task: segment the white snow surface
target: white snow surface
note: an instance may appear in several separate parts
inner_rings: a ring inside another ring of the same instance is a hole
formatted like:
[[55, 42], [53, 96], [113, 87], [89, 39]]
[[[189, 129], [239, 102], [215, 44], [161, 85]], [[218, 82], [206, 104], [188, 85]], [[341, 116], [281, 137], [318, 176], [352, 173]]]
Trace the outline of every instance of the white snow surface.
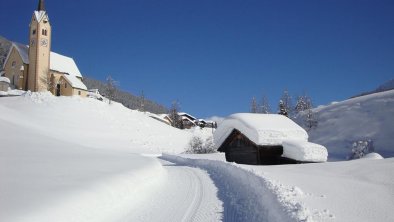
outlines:
[[[109, 104], [92, 99], [76, 97], [55, 97], [48, 93], [27, 93], [18, 97], [4, 97], [0, 99], [0, 221], [153, 221], [168, 220], [172, 217], [184, 220], [191, 218], [202, 218], [201, 221], [220, 221], [221, 203], [215, 196], [216, 187], [209, 183], [209, 176], [203, 171], [181, 168], [177, 170], [173, 167], [165, 168], [154, 156], [164, 151], [174, 153], [183, 152], [192, 134], [162, 124], [140, 112], [130, 110], [117, 103]], [[155, 200], [155, 194], [163, 192], [175, 193], [183, 188], [179, 195], [163, 195], [156, 208], [160, 212], [149, 217], [148, 209], [141, 208], [140, 204], [147, 206], [149, 200]], [[164, 207], [167, 200], [173, 198], [173, 203], [181, 202], [184, 206], [175, 205]], [[201, 180], [201, 185], [189, 186]], [[202, 200], [207, 200], [209, 203], [204, 207]], [[139, 219], [135, 218], [133, 212], [138, 212]], [[182, 210], [176, 214], [174, 207]], [[173, 210], [167, 212], [159, 209]], [[184, 176], [191, 177], [187, 181]], [[151, 155], [141, 156], [141, 153]]]
[[5, 77], [1, 77], [0, 75], [0, 82], [5, 82], [9, 84], [10, 84], [10, 82], [9, 78]]
[[378, 160], [380, 159], [384, 159], [380, 154], [373, 152], [371, 153], [369, 153], [362, 157], [362, 159], [374, 159]]
[[282, 144], [283, 148], [283, 155], [281, 156], [300, 161], [311, 162], [323, 162], [327, 161], [328, 155], [327, 149], [324, 146], [317, 144], [305, 141], [295, 140], [284, 140]]
[[321, 106], [313, 110], [317, 114], [318, 120], [318, 127], [308, 132], [309, 136], [309, 141], [323, 145], [327, 148], [329, 155], [329, 160], [343, 160], [347, 158], [351, 151], [353, 142], [361, 140], [370, 139], [372, 140], [376, 152], [380, 154], [384, 157], [394, 157], [394, 142], [393, 138], [394, 132], [394, 90], [382, 92], [351, 99], [325, 106]]
[[282, 140], [291, 139], [306, 141], [308, 140], [308, 135], [304, 129], [285, 116], [276, 114], [263, 114], [241, 113], [237, 113], [229, 116], [220, 124], [214, 134], [214, 142], [216, 147], [218, 149], [235, 128], [246, 136], [252, 141], [258, 145], [265, 145], [282, 144]]
[[[361, 221], [392, 221], [394, 205], [394, 159], [364, 159], [342, 162], [273, 166], [253, 166], [228, 163], [222, 153], [202, 155], [181, 155], [193, 135], [206, 138], [212, 135], [212, 131], [198, 128], [182, 131], [171, 127], [151, 118], [147, 114], [128, 109], [117, 103], [109, 104], [92, 99], [76, 97], [55, 97], [48, 93], [27, 93], [18, 97], [0, 97], [0, 221], [194, 221]], [[161, 160], [155, 158], [163, 152], [170, 153]]]
[[34, 11], [34, 14], [37, 21], [39, 22], [45, 17], [46, 13], [46, 11]]
[[220, 191], [229, 201], [225, 202], [225, 210], [224, 219], [226, 219], [226, 209], [238, 209], [233, 212], [238, 215], [238, 221], [353, 221], [364, 222], [375, 221], [390, 222], [394, 216], [394, 188], [394, 158], [384, 159], [363, 159], [350, 161], [289, 165], [265, 166], [245, 165], [225, 162], [225, 156], [221, 153], [214, 154], [184, 154], [176, 156], [166, 154], [162, 158], [188, 166], [196, 166], [208, 171], [215, 182], [223, 184], [224, 190]]
[[81, 89], [86, 90], [87, 90], [87, 88], [80, 79], [75, 76], [71, 75], [64, 75], [64, 78], [70, 83], [73, 88]]
[[82, 77], [82, 76], [75, 62], [72, 58], [65, 56], [59, 54], [54, 52], [51, 52], [50, 57], [50, 69], [53, 70], [58, 71], [63, 73], [67, 73], [72, 76]]

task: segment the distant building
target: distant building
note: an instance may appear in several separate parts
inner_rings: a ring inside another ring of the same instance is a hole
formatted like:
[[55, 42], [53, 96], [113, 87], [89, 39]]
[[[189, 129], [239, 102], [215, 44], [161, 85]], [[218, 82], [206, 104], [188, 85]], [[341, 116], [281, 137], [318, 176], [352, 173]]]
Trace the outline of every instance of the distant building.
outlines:
[[70, 96], [74, 95], [87, 96], [87, 88], [83, 83], [81, 74], [73, 59], [53, 52], [51, 52], [52, 38], [51, 27], [48, 15], [45, 9], [44, 0], [40, 0], [38, 6], [37, 10], [33, 12], [32, 18], [29, 27], [29, 46], [14, 42], [8, 54], [3, 66], [5, 73], [5, 77], [9, 78], [11, 85], [18, 89], [35, 92], [49, 91], [56, 96]]

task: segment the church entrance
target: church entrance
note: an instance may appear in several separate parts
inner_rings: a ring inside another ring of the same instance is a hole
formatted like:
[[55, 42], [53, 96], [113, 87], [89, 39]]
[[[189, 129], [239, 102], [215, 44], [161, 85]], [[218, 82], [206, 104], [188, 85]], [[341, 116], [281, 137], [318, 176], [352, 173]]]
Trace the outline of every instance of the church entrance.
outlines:
[[60, 84], [57, 84], [56, 89], [56, 96], [60, 96]]

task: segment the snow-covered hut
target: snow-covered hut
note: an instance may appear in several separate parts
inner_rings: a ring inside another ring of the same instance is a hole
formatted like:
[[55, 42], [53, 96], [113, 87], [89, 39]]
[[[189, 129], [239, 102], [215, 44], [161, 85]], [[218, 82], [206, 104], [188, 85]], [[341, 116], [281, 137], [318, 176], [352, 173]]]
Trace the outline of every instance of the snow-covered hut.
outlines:
[[225, 153], [227, 161], [245, 164], [273, 164], [290, 163], [313, 162], [323, 162], [327, 160], [327, 150], [323, 146], [308, 142], [308, 135], [305, 130], [290, 119], [282, 115], [274, 114], [262, 114], [241, 113], [231, 115], [222, 122], [214, 133], [214, 140], [217, 150]]

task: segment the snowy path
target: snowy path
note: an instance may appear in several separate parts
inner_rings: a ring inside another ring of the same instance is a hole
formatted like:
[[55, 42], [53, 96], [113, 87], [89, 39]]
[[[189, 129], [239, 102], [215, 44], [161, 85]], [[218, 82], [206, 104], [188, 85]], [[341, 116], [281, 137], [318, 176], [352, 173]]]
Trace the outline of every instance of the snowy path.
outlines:
[[206, 172], [200, 169], [175, 164], [162, 160], [161, 161], [167, 173], [166, 179], [159, 184], [156, 190], [149, 195], [145, 200], [139, 202], [137, 207], [133, 211], [120, 221], [207, 221], [222, 221], [223, 203], [218, 199], [217, 194], [218, 190]]

